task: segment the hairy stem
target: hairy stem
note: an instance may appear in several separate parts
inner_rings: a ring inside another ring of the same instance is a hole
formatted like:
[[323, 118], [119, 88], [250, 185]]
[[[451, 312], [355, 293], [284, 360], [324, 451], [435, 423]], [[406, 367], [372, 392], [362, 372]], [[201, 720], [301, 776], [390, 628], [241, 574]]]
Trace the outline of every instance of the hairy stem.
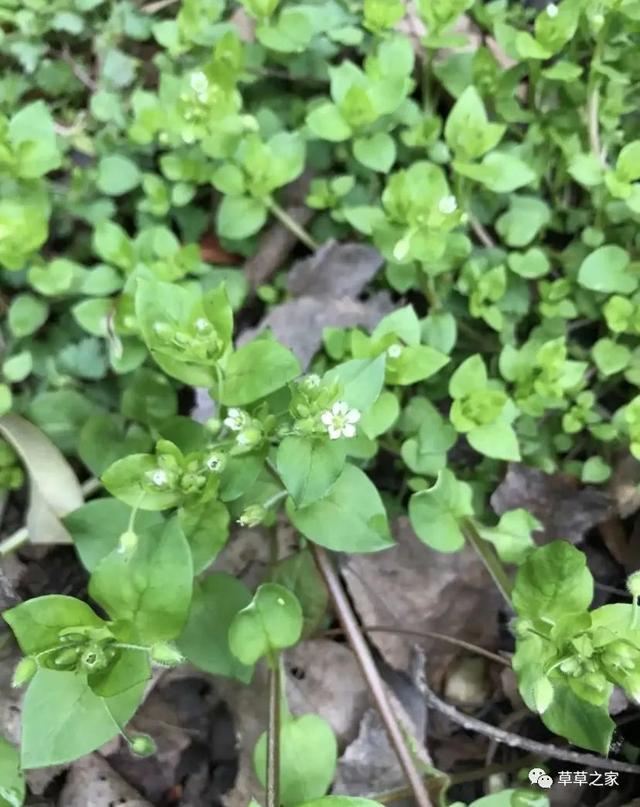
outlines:
[[512, 584], [501, 562], [492, 546], [482, 539], [471, 520], [466, 519], [462, 526], [463, 533], [478, 555], [484, 564], [511, 611], [513, 607], [511, 600], [511, 596]]
[[386, 692], [369, 647], [362, 633], [338, 575], [329, 557], [324, 550], [311, 544], [317, 566], [324, 580], [343, 628], [358, 662], [395, 752], [409, 784], [415, 802], [418, 807], [432, 807], [432, 802], [426, 789], [425, 784], [407, 744], [401, 728], [389, 702]]
[[267, 205], [271, 211], [280, 221], [292, 233], [313, 252], [319, 249], [319, 245], [305, 229], [274, 200], [270, 199]]

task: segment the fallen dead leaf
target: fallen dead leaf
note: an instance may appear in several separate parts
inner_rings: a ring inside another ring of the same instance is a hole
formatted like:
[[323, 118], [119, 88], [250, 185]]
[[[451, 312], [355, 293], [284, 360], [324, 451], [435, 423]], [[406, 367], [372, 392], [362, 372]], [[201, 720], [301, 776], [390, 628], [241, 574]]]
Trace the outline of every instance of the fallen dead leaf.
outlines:
[[593, 487], [582, 487], [572, 478], [559, 474], [547, 474], [537, 469], [518, 464], [510, 464], [506, 476], [491, 497], [491, 505], [498, 516], [511, 509], [525, 508], [543, 524], [544, 529], [540, 534], [543, 543], [559, 539], [563, 539], [575, 543], [579, 543], [587, 532], [613, 514], [613, 501], [609, 495]]
[[123, 807], [152, 807], [151, 803], [141, 797], [139, 793], [121, 778], [99, 754], [94, 753], [79, 760], [70, 767], [65, 784], [58, 802], [59, 807], [112, 807], [117, 804]]
[[[488, 649], [496, 648], [498, 636], [498, 612], [501, 604], [500, 597], [482, 563], [470, 547], [454, 554], [439, 553], [424, 546], [416, 537], [407, 518], [401, 517], [394, 522], [393, 532], [398, 544], [381, 554], [352, 556], [344, 562], [342, 573], [363, 625], [394, 626], [419, 631], [434, 631], [471, 642]], [[437, 690], [441, 687], [448, 667], [452, 660], [462, 654], [460, 650], [436, 639], [409, 637], [394, 633], [374, 632], [369, 637], [387, 663], [396, 670], [407, 670], [410, 665], [412, 646], [418, 644], [425, 649], [428, 660], [428, 677], [431, 686]]]

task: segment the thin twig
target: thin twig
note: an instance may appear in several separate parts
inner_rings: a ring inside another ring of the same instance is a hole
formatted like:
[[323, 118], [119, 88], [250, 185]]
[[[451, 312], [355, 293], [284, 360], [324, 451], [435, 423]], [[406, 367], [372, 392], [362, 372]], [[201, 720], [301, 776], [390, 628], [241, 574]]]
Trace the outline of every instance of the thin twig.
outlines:
[[485, 246], [491, 248], [496, 245], [493, 239], [481, 223], [472, 214], [468, 214], [468, 221], [471, 228], [481, 243]]
[[[392, 625], [388, 626], [376, 626], [362, 625], [361, 630], [365, 633], [383, 632], [387, 633], [410, 636], [418, 638], [438, 640], [464, 649], [479, 655], [483, 655], [490, 660], [505, 666], [510, 667], [511, 663], [509, 659], [494, 653], [481, 647], [457, 638], [431, 631], [407, 629]], [[339, 628], [322, 632], [324, 636], [335, 634], [343, 634], [343, 630]]]
[[319, 250], [319, 245], [305, 229], [279, 205], [274, 200], [270, 200], [268, 207], [277, 218], [286, 227], [303, 243], [313, 252]]
[[465, 537], [472, 546], [483, 562], [503, 597], [510, 610], [512, 610], [511, 594], [512, 584], [504, 568], [493, 547], [487, 542], [482, 539], [471, 520], [466, 519], [462, 526], [462, 530]]
[[432, 803], [421, 775], [416, 765], [388, 699], [382, 680], [377, 669], [370, 649], [362, 633], [338, 575], [329, 557], [323, 549], [313, 545], [312, 550], [318, 568], [324, 580], [334, 604], [338, 616], [361, 668], [362, 672], [391, 742], [411, 789], [412, 794], [418, 807], [432, 807]]
[[140, 11], [150, 15], [155, 13], [180, 1], [178, 0], [157, 0], [141, 7]]
[[97, 91], [97, 84], [85, 69], [75, 61], [68, 48], [66, 46], [61, 53], [62, 59], [68, 64], [76, 78], [88, 89], [92, 92]]
[[274, 659], [270, 665], [269, 676], [269, 706], [267, 736], [266, 798], [266, 807], [280, 807], [280, 727], [281, 705], [281, 680], [279, 659]]
[[[28, 542], [29, 536], [27, 525], [25, 525], [3, 540], [0, 544], [0, 558], [12, 553]], [[98, 490], [102, 486], [102, 482], [96, 478], [92, 477], [81, 484], [81, 489], [82, 493], [85, 498]]]
[[593, 754], [576, 752], [569, 749], [532, 740], [490, 725], [474, 717], [459, 711], [455, 708], [441, 699], [427, 687], [426, 692], [427, 703], [453, 722], [467, 730], [476, 732], [508, 746], [523, 749], [544, 758], [552, 758], [571, 762], [586, 767], [590, 767], [632, 774], [640, 774], [640, 766], [616, 760], [608, 759]]

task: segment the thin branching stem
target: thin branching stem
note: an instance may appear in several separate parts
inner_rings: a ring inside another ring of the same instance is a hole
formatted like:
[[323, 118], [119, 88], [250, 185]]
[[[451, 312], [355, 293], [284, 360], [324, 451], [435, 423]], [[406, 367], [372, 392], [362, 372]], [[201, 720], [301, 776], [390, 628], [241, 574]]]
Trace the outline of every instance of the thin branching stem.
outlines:
[[421, 774], [418, 769], [390, 703], [382, 680], [376, 666], [370, 649], [364, 637], [338, 575], [330, 558], [324, 550], [312, 544], [312, 550], [318, 568], [328, 590], [343, 628], [358, 662], [370, 692], [407, 780], [417, 807], [432, 807], [432, 803]]

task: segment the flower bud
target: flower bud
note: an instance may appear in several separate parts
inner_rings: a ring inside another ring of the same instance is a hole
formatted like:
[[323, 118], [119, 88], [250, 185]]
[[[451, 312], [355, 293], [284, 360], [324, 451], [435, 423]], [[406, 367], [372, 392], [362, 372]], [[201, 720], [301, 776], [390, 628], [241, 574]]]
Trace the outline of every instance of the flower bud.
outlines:
[[635, 598], [640, 597], [640, 570], [639, 570], [629, 575], [626, 582], [627, 588], [631, 595]]
[[240, 445], [248, 448], [256, 445], [262, 440], [262, 432], [257, 428], [251, 426], [239, 432], [236, 438], [237, 443]]
[[225, 454], [219, 451], [212, 451], [205, 460], [205, 465], [208, 471], [215, 473], [222, 473], [226, 465], [227, 459]]
[[138, 536], [136, 532], [132, 530], [127, 530], [121, 534], [119, 540], [119, 549], [121, 553], [128, 555], [132, 554], [138, 546]]
[[32, 657], [29, 656], [22, 658], [15, 668], [11, 683], [12, 687], [17, 688], [23, 685], [31, 680], [37, 671], [38, 667], [37, 662]]
[[153, 755], [157, 750], [157, 746], [153, 738], [146, 734], [138, 734], [128, 738], [129, 747], [133, 754], [142, 757], [147, 757]]
[[177, 666], [185, 661], [181, 653], [172, 645], [166, 642], [160, 642], [152, 645], [150, 652], [151, 660], [156, 663], [164, 666], [171, 667]]
[[206, 421], [204, 425], [207, 430], [213, 434], [218, 434], [222, 426], [222, 423], [220, 419], [215, 417], [211, 417]]
[[248, 527], [254, 527], [261, 524], [266, 515], [267, 511], [260, 505], [249, 505], [243, 512], [237, 521], [241, 526]]

